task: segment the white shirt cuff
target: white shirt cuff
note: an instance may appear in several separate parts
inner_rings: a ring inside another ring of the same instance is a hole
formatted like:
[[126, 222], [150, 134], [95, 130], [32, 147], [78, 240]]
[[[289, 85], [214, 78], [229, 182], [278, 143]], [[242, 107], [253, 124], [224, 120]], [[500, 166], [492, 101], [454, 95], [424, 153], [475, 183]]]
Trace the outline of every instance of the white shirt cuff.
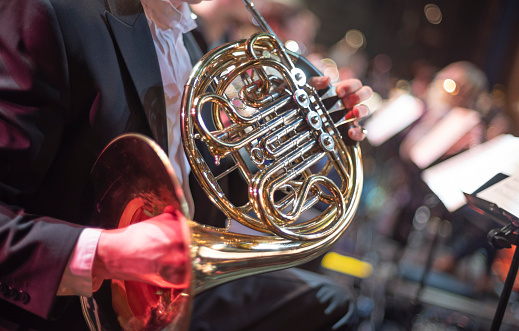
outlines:
[[81, 233], [64, 272], [57, 294], [58, 296], [73, 295], [78, 295], [90, 297], [93, 291], [92, 269], [97, 246], [102, 230], [103, 229], [86, 228]]

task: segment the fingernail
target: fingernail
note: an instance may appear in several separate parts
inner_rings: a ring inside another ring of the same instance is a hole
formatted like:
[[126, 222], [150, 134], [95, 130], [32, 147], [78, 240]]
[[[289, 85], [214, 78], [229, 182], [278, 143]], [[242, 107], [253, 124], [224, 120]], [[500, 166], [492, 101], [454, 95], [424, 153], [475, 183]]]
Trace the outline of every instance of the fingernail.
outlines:
[[357, 130], [351, 129], [349, 131], [349, 135], [351, 139], [355, 140], [359, 140], [360, 136], [359, 132]]

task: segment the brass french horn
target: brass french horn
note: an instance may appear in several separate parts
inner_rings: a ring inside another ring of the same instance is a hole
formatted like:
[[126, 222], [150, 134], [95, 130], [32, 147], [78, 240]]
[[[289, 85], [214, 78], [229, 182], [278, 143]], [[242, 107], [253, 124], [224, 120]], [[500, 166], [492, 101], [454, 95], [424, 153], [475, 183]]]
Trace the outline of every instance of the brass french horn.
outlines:
[[[324, 106], [330, 101], [306, 83], [306, 73], [296, 65], [305, 60], [286, 50], [250, 1], [243, 0], [255, 19], [266, 32], [258, 33], [245, 40], [228, 43], [208, 53], [195, 66], [184, 89], [182, 112], [182, 134], [184, 149], [196, 178], [209, 197], [231, 221], [236, 221], [260, 234], [232, 233], [233, 225], [225, 229], [201, 225], [193, 221], [182, 224], [183, 234], [191, 244], [188, 268], [192, 284], [180, 289], [166, 289], [132, 282], [108, 281], [90, 298], [81, 298], [84, 314], [91, 330], [160, 330], [182, 330], [188, 327], [191, 300], [194, 295], [217, 285], [239, 278], [298, 265], [321, 255], [337, 241], [350, 223], [358, 206], [363, 182], [361, 152], [357, 144], [346, 144], [338, 127], [346, 123], [339, 112], [334, 113], [335, 107]], [[97, 188], [95, 220], [99, 227], [115, 227], [109, 220], [118, 218], [121, 227], [161, 213], [166, 205], [174, 205], [188, 215], [183, 194], [166, 155], [152, 140], [137, 134], [127, 134], [116, 139], [108, 145], [99, 158], [92, 172]], [[237, 206], [228, 199], [218, 183], [225, 175], [238, 171], [248, 187], [248, 203]], [[216, 165], [209, 165], [199, 148], [206, 145]]]

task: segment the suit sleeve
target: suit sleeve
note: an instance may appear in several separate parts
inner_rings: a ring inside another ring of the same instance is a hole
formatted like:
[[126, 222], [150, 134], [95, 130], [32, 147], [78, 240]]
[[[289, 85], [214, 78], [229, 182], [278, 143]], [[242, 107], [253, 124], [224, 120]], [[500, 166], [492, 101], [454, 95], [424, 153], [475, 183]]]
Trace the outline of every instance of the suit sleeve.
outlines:
[[62, 274], [82, 228], [75, 225], [48, 217], [30, 215], [25, 212], [21, 196], [35, 192], [42, 183], [59, 147], [64, 128], [67, 122], [68, 92], [67, 62], [58, 23], [48, 0], [22, 0], [18, 1], [4, 1], [0, 3], [0, 80], [0, 300], [5, 300], [43, 317], [47, 317], [52, 307]]
[[16, 210], [0, 205], [0, 291], [3, 299], [44, 318], [48, 317], [55, 299], [56, 293], [70, 254], [74, 248], [82, 228], [74, 225], [50, 218], [29, 215], [20, 210]]

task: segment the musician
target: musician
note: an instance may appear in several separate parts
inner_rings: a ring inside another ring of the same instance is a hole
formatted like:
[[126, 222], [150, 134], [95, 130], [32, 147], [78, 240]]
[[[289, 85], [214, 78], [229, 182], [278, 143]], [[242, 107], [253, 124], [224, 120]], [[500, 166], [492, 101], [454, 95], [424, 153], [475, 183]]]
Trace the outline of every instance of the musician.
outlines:
[[[150, 136], [167, 152], [187, 198], [191, 202], [187, 178], [189, 168], [180, 143], [180, 99], [195, 53], [190, 32], [196, 25], [190, 15], [188, 1], [134, 0], [20, 0], [2, 2], [0, 8], [0, 186], [0, 329], [16, 329], [22, 325], [27, 329], [78, 330], [87, 328], [79, 313], [77, 295], [90, 296], [102, 279], [135, 280], [167, 287], [183, 280], [183, 271], [171, 256], [188, 248], [179, 239], [177, 226], [180, 213], [170, 210], [156, 217], [119, 230], [88, 229], [91, 197], [89, 173], [97, 157], [110, 140], [126, 132], [138, 132]], [[371, 90], [355, 79], [338, 83], [336, 91], [355, 116], [364, 117], [370, 111], [364, 106], [353, 106], [369, 97]], [[351, 297], [343, 298], [342, 316], [331, 304], [338, 302], [321, 296], [322, 305], [293, 307], [302, 312], [314, 307], [325, 319], [327, 314], [336, 320], [322, 322], [341, 326], [352, 314]], [[318, 301], [311, 289], [318, 291], [325, 288], [325, 281], [316, 275], [312, 284], [306, 282], [300, 297], [312, 296], [304, 302]], [[252, 302], [245, 302], [243, 293], [234, 303], [237, 308], [252, 309]], [[362, 140], [364, 136], [360, 127], [349, 130], [351, 139]], [[327, 77], [312, 81], [317, 88], [328, 85]], [[260, 304], [270, 308], [280, 301], [278, 296]], [[282, 286], [272, 283], [279, 296], [287, 295]], [[240, 295], [240, 286], [228, 284], [234, 295]], [[256, 309], [264, 314], [259, 320], [266, 320], [271, 311]], [[291, 272], [289, 279], [306, 279]], [[215, 329], [219, 327], [209, 320], [203, 322]], [[209, 290], [200, 299], [217, 292]], [[197, 318], [197, 301], [192, 315]], [[275, 279], [280, 272], [266, 276]], [[230, 316], [229, 310], [218, 314]], [[232, 330], [224, 324], [219, 329]], [[335, 298], [345, 292], [336, 292]]]

